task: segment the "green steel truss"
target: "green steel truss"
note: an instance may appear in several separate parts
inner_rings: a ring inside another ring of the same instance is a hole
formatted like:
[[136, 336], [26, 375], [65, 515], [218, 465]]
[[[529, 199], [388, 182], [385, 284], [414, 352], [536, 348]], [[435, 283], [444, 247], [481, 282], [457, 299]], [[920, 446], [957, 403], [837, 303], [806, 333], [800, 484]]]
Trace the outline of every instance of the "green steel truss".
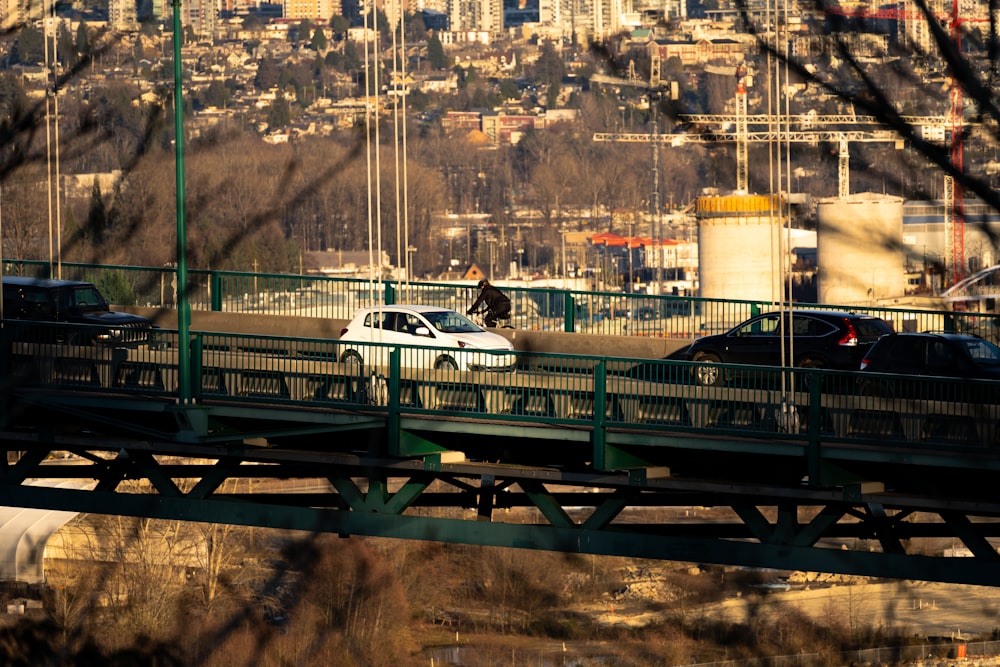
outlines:
[[[423, 540], [1000, 586], [1000, 557], [992, 543], [1000, 537], [1000, 457], [1000, 384], [882, 376], [877, 387], [859, 386], [857, 374], [811, 369], [739, 368], [741, 379], [723, 387], [693, 385], [693, 363], [563, 355], [521, 356], [514, 374], [433, 369], [422, 348], [385, 348], [387, 365], [363, 370], [340, 359], [336, 341], [289, 339], [204, 332], [191, 334], [191, 360], [180, 362], [178, 333], [160, 330], [155, 343], [138, 349], [104, 349], [27, 340], [7, 323], [0, 355], [0, 443], [7, 452], [0, 473], [0, 504], [41, 508]], [[179, 375], [189, 363], [193, 400], [181, 400]], [[66, 479], [86, 483], [85, 491], [54, 485]], [[942, 554], [955, 546], [963, 546], [970, 558]]]
[[[51, 391], [22, 394], [0, 439], [8, 454], [0, 479], [0, 504], [335, 533], [696, 562], [1000, 586], [1000, 560], [990, 540], [1000, 537], [1000, 504], [994, 497], [996, 471], [983, 471], [982, 462], [945, 452], [900, 453], [854, 444], [824, 454], [823, 474], [851, 478], [846, 484], [811, 484], [801, 475], [807, 467], [802, 444], [748, 439], [729, 433], [713, 436], [609, 428], [597, 436], [591, 424], [574, 428], [537, 422], [486, 421], [428, 414], [389, 414], [364, 407], [307, 411], [264, 404], [207, 405], [181, 409], [158, 401]], [[888, 491], [876, 474], [889, 468], [919, 478], [931, 467], [943, 482], [923, 490]], [[211, 437], [193, 438], [181, 428], [171, 436], [148, 425], [170, 421], [176, 424], [226, 424]], [[617, 452], [644, 452], [647, 466], [598, 468], [593, 460], [636, 459], [639, 455], [619, 456]], [[965, 545], [973, 558], [942, 557], [934, 545]], [[461, 443], [479, 443], [468, 451], [508, 452], [503, 458], [470, 460]], [[54, 482], [81, 479], [93, 483], [89, 491], [54, 487]], [[699, 475], [673, 475], [670, 464]]]

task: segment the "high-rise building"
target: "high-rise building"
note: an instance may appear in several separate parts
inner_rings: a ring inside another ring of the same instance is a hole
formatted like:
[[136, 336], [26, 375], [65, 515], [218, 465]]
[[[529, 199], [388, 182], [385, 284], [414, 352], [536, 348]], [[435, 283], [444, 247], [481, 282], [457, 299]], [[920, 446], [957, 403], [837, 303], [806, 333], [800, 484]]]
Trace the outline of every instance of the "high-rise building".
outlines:
[[468, 31], [475, 31], [488, 32], [496, 37], [503, 33], [503, 0], [448, 0], [447, 7], [450, 29], [455, 32]]
[[137, 23], [137, 9], [135, 0], [109, 0], [108, 12], [108, 23], [109, 27], [115, 30], [129, 30], [134, 28]]
[[632, 10], [630, 0], [539, 0], [539, 20], [543, 25], [560, 26], [563, 37], [574, 40], [578, 43], [586, 43], [592, 40], [602, 40], [622, 30], [622, 17]]
[[137, 0], [137, 17], [140, 22], [148, 18], [158, 21], [172, 16], [169, 0]]
[[181, 4], [181, 21], [186, 26], [190, 25], [196, 36], [203, 38], [214, 38], [218, 29], [218, 9], [215, 0], [188, 0]]
[[40, 20], [47, 14], [51, 14], [53, 0], [0, 0], [0, 26], [4, 30], [10, 30], [29, 22]]
[[325, 24], [333, 16], [342, 14], [342, 5], [341, 0], [283, 0], [283, 17], [290, 19], [307, 19], [320, 22]]

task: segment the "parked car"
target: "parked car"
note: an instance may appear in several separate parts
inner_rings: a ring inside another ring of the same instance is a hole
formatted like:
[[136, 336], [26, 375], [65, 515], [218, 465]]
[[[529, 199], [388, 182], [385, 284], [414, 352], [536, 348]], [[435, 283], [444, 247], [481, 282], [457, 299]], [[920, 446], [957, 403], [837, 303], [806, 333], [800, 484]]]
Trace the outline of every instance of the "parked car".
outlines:
[[944, 332], [926, 332], [922, 333], [902, 333], [885, 336], [869, 349], [860, 363], [860, 369], [867, 372], [930, 376], [938, 376], [968, 379], [1000, 379], [1000, 347], [976, 335]]
[[97, 325], [92, 327], [37, 327], [21, 326], [15, 335], [23, 340], [61, 342], [80, 344], [101, 344], [117, 346], [135, 346], [150, 342], [152, 322], [144, 317], [128, 313], [112, 311], [107, 301], [96, 286], [88, 282], [20, 277], [4, 277], [2, 281], [3, 319], [15, 321]]
[[389, 305], [360, 309], [341, 332], [339, 357], [342, 362], [361, 364], [365, 367], [388, 364], [388, 347], [371, 345], [353, 345], [349, 343], [376, 343], [411, 346], [432, 349], [406, 349], [401, 354], [401, 365], [405, 367], [468, 370], [509, 371], [515, 369], [516, 361], [511, 342], [503, 336], [487, 331], [456, 311], [440, 307], [417, 305]]
[[791, 313], [769, 312], [751, 318], [722, 334], [706, 336], [695, 340], [687, 349], [684, 356], [688, 360], [701, 363], [694, 370], [696, 382], [703, 385], [722, 385], [736, 373], [728, 369], [724, 374], [715, 364], [742, 364], [762, 366], [782, 366], [782, 350], [793, 350], [793, 366], [800, 367], [857, 370], [864, 354], [880, 337], [893, 331], [890, 324], [874, 316], [841, 311], [796, 310]]

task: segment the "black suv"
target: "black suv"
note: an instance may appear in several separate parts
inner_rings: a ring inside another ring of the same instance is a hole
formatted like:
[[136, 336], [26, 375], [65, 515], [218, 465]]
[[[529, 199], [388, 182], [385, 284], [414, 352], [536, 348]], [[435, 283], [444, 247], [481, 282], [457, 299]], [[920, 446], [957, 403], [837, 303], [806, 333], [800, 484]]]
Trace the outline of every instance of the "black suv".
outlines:
[[85, 282], [17, 277], [3, 277], [2, 282], [3, 320], [97, 325], [101, 327], [73, 328], [45, 328], [37, 327], [33, 330], [22, 329], [15, 334], [22, 340], [52, 340], [81, 344], [97, 343], [118, 346], [132, 346], [149, 343], [152, 325], [149, 320], [137, 315], [111, 311], [108, 303], [95, 285]]
[[782, 366], [782, 351], [794, 350], [793, 366], [803, 367], [857, 370], [864, 354], [880, 337], [893, 331], [890, 324], [877, 317], [842, 311], [796, 310], [791, 313], [772, 312], [761, 314], [747, 320], [724, 334], [705, 336], [694, 341], [684, 353], [685, 359], [706, 364], [695, 368], [695, 379], [701, 385], [722, 385], [734, 373], [730, 370], [724, 375], [714, 364], [720, 363], [765, 366]]
[[899, 333], [882, 338], [865, 354], [860, 366], [862, 371], [898, 374], [947, 377], [969, 379], [1000, 379], [1000, 348], [987, 340], [971, 334], [925, 332], [921, 333]]

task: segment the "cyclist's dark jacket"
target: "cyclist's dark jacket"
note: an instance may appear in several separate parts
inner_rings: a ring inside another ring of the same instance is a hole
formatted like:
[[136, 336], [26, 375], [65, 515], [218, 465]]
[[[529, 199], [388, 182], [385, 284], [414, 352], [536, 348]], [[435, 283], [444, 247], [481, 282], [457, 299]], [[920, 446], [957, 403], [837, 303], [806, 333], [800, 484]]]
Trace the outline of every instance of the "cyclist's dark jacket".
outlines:
[[476, 310], [480, 304], [485, 304], [489, 311], [498, 315], [502, 313], [509, 313], [510, 309], [510, 299], [502, 292], [492, 285], [485, 285], [481, 291], [478, 297], [469, 310], [471, 312]]

